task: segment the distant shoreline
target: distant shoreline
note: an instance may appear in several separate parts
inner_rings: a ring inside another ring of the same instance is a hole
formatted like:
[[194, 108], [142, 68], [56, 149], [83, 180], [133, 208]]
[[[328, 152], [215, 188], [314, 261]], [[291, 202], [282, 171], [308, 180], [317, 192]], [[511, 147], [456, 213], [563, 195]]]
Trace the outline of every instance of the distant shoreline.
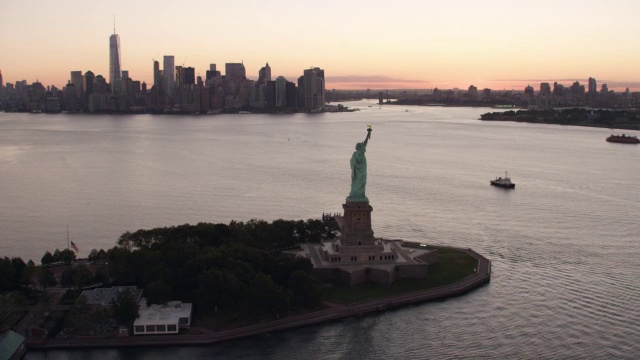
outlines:
[[578, 126], [604, 128], [640, 131], [640, 112], [633, 110], [618, 110], [596, 109], [572, 108], [573, 109], [553, 110], [525, 110], [485, 113], [481, 115], [480, 120], [485, 121], [505, 121], [535, 123]]
[[370, 314], [420, 303], [449, 298], [462, 295], [480, 287], [491, 281], [491, 261], [469, 248], [467, 249], [456, 249], [466, 253], [477, 260], [478, 264], [475, 274], [452, 284], [431, 289], [404, 294], [354, 305], [341, 305], [322, 310], [239, 328], [215, 332], [209, 329], [192, 327], [192, 329], [200, 330], [201, 334], [193, 335], [164, 335], [113, 337], [89, 337], [60, 339], [54, 338], [40, 341], [32, 338], [27, 340], [27, 345], [29, 350], [41, 351], [59, 349], [113, 348], [122, 347], [208, 345], [277, 331], [318, 324], [331, 321]]

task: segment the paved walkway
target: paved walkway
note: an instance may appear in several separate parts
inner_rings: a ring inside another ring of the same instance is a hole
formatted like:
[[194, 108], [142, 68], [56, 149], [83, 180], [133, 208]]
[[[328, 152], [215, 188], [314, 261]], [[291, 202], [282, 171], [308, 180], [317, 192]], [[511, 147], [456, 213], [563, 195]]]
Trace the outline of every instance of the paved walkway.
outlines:
[[478, 267], [475, 274], [453, 284], [432, 289], [410, 293], [356, 305], [344, 305], [332, 303], [328, 309], [239, 328], [217, 332], [204, 328], [192, 327], [193, 331], [201, 333], [196, 335], [153, 335], [118, 337], [79, 337], [64, 339], [50, 339], [42, 341], [28, 340], [29, 349], [83, 348], [102, 347], [179, 345], [202, 345], [209, 344], [287, 329], [315, 324], [322, 322], [366, 314], [423, 302], [461, 295], [479, 287], [489, 282], [491, 275], [491, 262], [486, 258], [470, 249], [456, 249], [463, 251], [478, 260]]

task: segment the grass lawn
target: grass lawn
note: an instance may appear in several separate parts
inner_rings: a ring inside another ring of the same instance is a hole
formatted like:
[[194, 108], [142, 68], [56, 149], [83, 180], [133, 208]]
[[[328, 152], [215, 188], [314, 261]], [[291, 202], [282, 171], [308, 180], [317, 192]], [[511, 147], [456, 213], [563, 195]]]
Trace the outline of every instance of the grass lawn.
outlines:
[[389, 286], [378, 284], [362, 284], [351, 287], [347, 286], [327, 286], [322, 289], [324, 300], [338, 303], [349, 304], [360, 303], [411, 292], [430, 289], [456, 282], [474, 274], [477, 266], [477, 260], [463, 252], [454, 249], [446, 248], [438, 248], [438, 263], [434, 264], [429, 267], [429, 275], [423, 279], [402, 279]]

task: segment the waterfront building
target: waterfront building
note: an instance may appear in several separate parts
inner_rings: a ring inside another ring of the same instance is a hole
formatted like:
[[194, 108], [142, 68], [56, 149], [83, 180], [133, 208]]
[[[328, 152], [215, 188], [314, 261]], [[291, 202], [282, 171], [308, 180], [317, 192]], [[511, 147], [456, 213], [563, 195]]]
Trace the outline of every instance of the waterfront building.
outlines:
[[15, 360], [22, 359], [26, 352], [25, 337], [13, 331], [8, 329], [8, 327], [0, 328], [0, 359]]
[[63, 89], [63, 98], [64, 110], [68, 111], [73, 112], [80, 110], [77, 104], [77, 92], [75, 86], [70, 80], [67, 85]]
[[134, 335], [153, 334], [177, 334], [180, 328], [187, 328], [190, 326], [192, 314], [192, 303], [183, 303], [179, 301], [171, 301], [164, 305], [158, 305], [154, 304], [146, 307], [146, 301], [141, 301], [141, 306], [138, 317], [135, 321], [133, 327]]
[[275, 81], [275, 106], [278, 108], [282, 108], [288, 105], [286, 102], [287, 99], [286, 94], [287, 79], [282, 76], [278, 76]]
[[70, 75], [70, 79], [71, 83], [75, 86], [76, 92], [76, 98], [79, 98], [78, 99], [82, 98], [83, 88], [83, 79], [82, 72], [80, 71], [71, 71]]
[[317, 67], [304, 70], [304, 108], [309, 111], [323, 107], [325, 103], [325, 87], [324, 70]]
[[115, 31], [115, 25], [114, 27], [114, 33], [110, 37], [109, 77], [109, 82], [112, 89], [112, 93], [116, 93], [120, 91], [121, 75], [121, 64], [120, 43], [120, 39], [118, 35]]
[[286, 96], [285, 103], [286, 107], [293, 110], [297, 110], [298, 104], [298, 95], [297, 88], [295, 84], [295, 83], [287, 81], [286, 84], [286, 93], [285, 98]]
[[164, 58], [163, 68], [164, 74], [164, 93], [170, 96], [173, 94], [173, 88], [175, 81], [175, 61], [174, 56], [170, 55], [165, 55]]
[[264, 87], [265, 91], [265, 95], [266, 107], [269, 108], [275, 108], [276, 106], [276, 82], [274, 81], [267, 81], [265, 86]]

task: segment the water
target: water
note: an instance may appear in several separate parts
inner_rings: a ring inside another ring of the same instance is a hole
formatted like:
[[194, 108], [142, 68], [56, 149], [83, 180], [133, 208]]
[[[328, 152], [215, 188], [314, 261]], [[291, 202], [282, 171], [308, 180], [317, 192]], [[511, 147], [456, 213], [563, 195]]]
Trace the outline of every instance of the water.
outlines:
[[[349, 160], [356, 142], [363, 141], [367, 123], [374, 128], [367, 151], [368, 173], [367, 195], [373, 207], [373, 229], [378, 236], [474, 248], [493, 261], [492, 283], [463, 297], [373, 315], [250, 338], [212, 346], [147, 349], [60, 351], [27, 354], [27, 359], [136, 358], [300, 359], [549, 358], [635, 358], [640, 352], [640, 253], [637, 216], [640, 212], [640, 168], [637, 164], [640, 147], [604, 142], [612, 130], [548, 125], [476, 121], [486, 108], [380, 107], [360, 102], [361, 112], [317, 115], [112, 116], [0, 114], [0, 256], [18, 256], [38, 262], [44, 251], [66, 247], [66, 225], [82, 256], [94, 248], [111, 248], [123, 231], [204, 221], [213, 223], [258, 218], [267, 220], [318, 218], [322, 212], [338, 212], [349, 190]], [[517, 186], [513, 191], [489, 187], [489, 180], [507, 170]]]

